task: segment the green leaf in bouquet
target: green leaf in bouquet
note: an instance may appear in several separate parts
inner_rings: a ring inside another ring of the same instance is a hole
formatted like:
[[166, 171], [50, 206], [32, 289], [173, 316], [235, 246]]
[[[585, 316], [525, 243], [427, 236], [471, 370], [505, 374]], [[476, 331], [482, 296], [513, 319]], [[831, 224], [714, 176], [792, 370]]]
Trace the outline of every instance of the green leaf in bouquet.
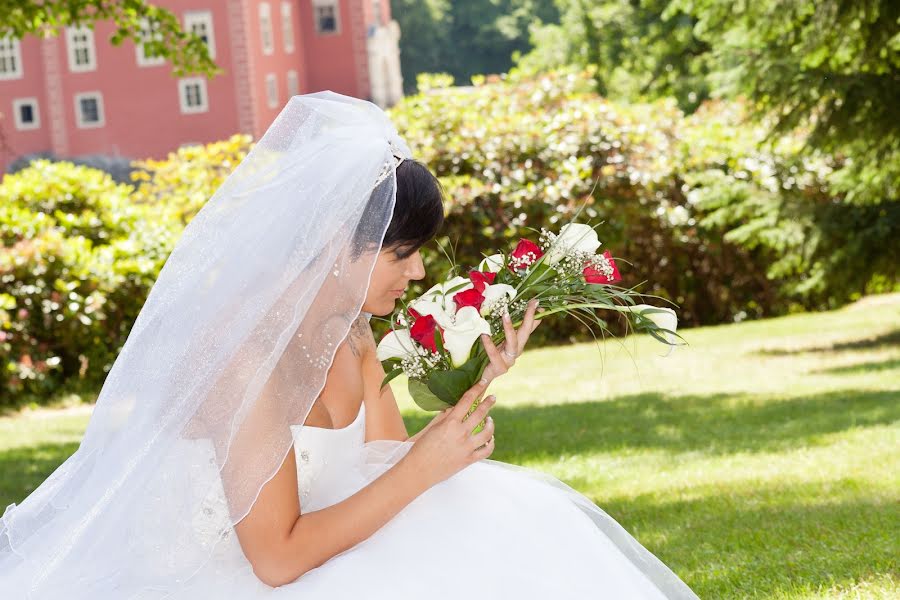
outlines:
[[402, 367], [397, 366], [388, 371], [380, 384], [382, 388], [395, 378], [400, 375], [403, 371]]
[[451, 406], [444, 402], [431, 391], [426, 383], [415, 379], [408, 380], [408, 390], [415, 403], [424, 410], [429, 411], [441, 411]]
[[444, 355], [445, 353], [445, 349], [443, 344], [443, 340], [440, 328], [436, 326], [434, 332], [434, 337], [435, 345], [436, 349], [439, 354]]
[[460, 367], [446, 371], [437, 371], [431, 374], [428, 381], [427, 387], [435, 396], [447, 405], [455, 405], [462, 396], [480, 377], [486, 365], [482, 357], [475, 355]]

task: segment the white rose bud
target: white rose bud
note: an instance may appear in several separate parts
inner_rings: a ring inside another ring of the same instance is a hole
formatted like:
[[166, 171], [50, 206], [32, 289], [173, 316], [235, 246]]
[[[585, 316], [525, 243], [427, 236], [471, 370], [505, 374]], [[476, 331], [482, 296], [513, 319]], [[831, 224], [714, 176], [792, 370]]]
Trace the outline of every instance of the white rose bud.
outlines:
[[505, 263], [505, 258], [503, 254], [497, 253], [485, 258], [479, 263], [478, 268], [479, 271], [496, 273], [501, 271], [504, 267]]
[[548, 250], [545, 261], [552, 266], [558, 263], [567, 255], [578, 253], [585, 253], [594, 254], [601, 244], [595, 230], [587, 224], [570, 223], [563, 226], [552, 245]]

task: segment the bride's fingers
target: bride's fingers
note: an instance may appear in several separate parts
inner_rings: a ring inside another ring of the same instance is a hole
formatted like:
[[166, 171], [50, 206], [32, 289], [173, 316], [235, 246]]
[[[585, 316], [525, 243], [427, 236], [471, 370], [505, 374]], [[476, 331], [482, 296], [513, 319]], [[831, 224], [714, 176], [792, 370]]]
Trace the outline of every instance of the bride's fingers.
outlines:
[[449, 411], [449, 416], [454, 420], [461, 423], [472, 404], [481, 396], [487, 388], [489, 381], [483, 378], [466, 391], [457, 403]]
[[[511, 318], [508, 312], [503, 315], [502, 320], [505, 337], [505, 349], [511, 349], [512, 353], [516, 353], [516, 349], [518, 348], [519, 344], [518, 340], [519, 334], [513, 325]], [[516, 358], [512, 355], [507, 362], [511, 363]]]
[[489, 335], [483, 333], [482, 338], [483, 345], [488, 356], [490, 363], [493, 368], [493, 376], [495, 377], [503, 374], [507, 372], [510, 366], [504, 358], [503, 354], [496, 346], [491, 339]]
[[537, 299], [532, 299], [528, 304], [523, 320], [518, 332], [518, 337], [517, 354], [521, 354], [524, 350], [526, 344], [535, 327], [535, 314], [539, 303]]
[[473, 451], [484, 445], [494, 436], [495, 428], [494, 420], [488, 416], [484, 428], [479, 432], [472, 435], [471, 444]]
[[467, 429], [470, 433], [486, 416], [489, 410], [492, 408], [496, 401], [495, 396], [490, 395], [481, 402], [472, 413], [466, 419]]

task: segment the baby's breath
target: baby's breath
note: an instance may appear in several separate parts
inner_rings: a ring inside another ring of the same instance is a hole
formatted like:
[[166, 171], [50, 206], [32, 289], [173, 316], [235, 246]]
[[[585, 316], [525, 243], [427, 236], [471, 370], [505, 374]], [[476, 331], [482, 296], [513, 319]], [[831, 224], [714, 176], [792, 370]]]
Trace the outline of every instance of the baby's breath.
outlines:
[[537, 261], [537, 255], [533, 252], [527, 252], [518, 257], [510, 256], [508, 265], [517, 272], [523, 271]]
[[411, 379], [424, 379], [442, 363], [441, 356], [437, 353], [430, 352], [420, 355], [409, 354], [401, 360], [401, 367], [404, 373]]
[[609, 279], [613, 278], [614, 272], [612, 264], [606, 256], [602, 255], [592, 255], [588, 260], [589, 266], [603, 274], [603, 275]]
[[546, 229], [542, 228], [539, 238], [539, 247], [546, 252], [553, 244], [556, 240], [557, 234], [551, 232]]
[[510, 301], [508, 296], [505, 294], [494, 299], [485, 301], [481, 309], [482, 314], [488, 317], [499, 317], [508, 312]]

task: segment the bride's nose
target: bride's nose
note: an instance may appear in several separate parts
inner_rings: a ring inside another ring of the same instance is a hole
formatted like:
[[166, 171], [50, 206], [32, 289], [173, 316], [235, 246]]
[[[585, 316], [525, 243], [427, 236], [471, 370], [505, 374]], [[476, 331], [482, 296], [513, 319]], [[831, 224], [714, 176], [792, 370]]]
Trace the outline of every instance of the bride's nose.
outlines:
[[425, 277], [425, 273], [424, 263], [419, 251], [416, 251], [410, 256], [408, 261], [405, 275], [413, 280], [419, 280]]

